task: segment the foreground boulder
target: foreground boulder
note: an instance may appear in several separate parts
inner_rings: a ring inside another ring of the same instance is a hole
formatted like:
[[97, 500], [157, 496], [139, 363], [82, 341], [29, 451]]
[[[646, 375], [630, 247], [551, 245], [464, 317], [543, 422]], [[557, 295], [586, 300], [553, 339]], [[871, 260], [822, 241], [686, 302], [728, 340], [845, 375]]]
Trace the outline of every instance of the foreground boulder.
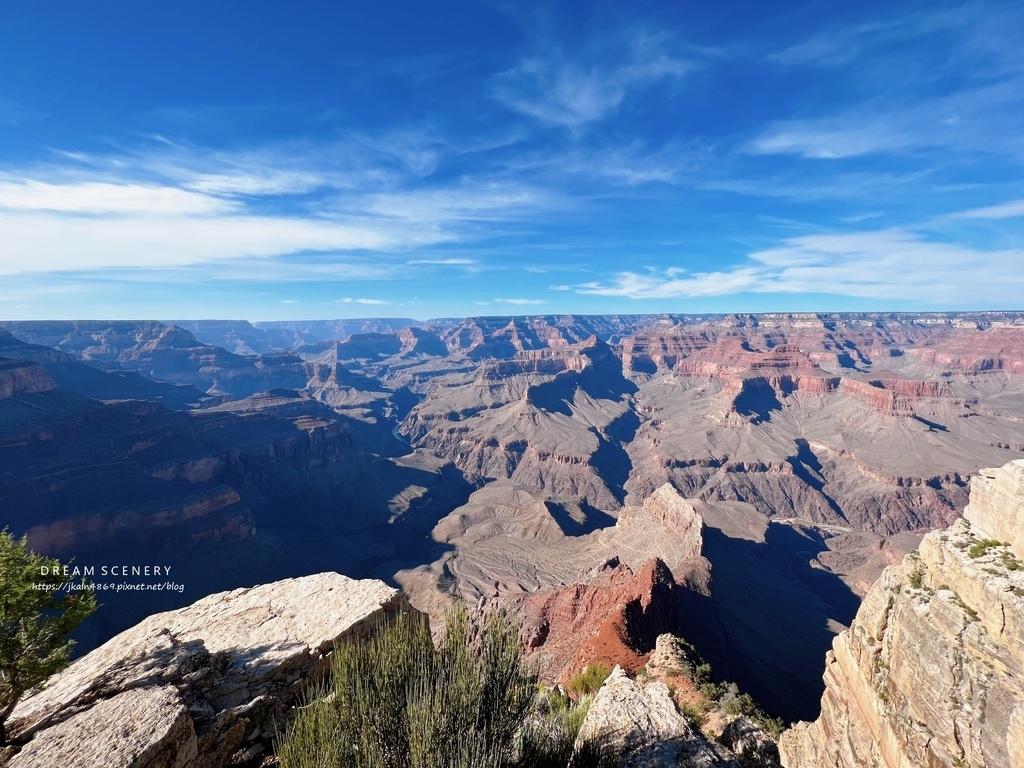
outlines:
[[629, 678], [620, 667], [616, 667], [595, 696], [578, 735], [577, 746], [590, 742], [604, 743], [611, 750], [620, 754], [622, 768], [708, 768], [712, 766], [740, 768], [725, 749], [709, 741], [678, 712], [667, 686], [661, 682], [650, 682], [645, 685]]
[[409, 607], [398, 591], [377, 580], [353, 580], [335, 573], [324, 573], [208, 596], [186, 608], [155, 615], [115, 637], [49, 680], [43, 691], [19, 703], [8, 722], [9, 737], [20, 749], [7, 764], [12, 768], [206, 768], [257, 765], [267, 756], [277, 725], [312, 682], [327, 672], [331, 650], [339, 639], [369, 635], [380, 622]]
[[827, 659], [821, 716], [816, 722], [799, 724], [784, 734], [779, 745], [783, 763], [787, 767], [892, 768], [1018, 768], [1024, 764], [1024, 459], [997, 469], [985, 469], [974, 479], [965, 518], [924, 538], [918, 551], [887, 570], [867, 594], [850, 629], [837, 637]]

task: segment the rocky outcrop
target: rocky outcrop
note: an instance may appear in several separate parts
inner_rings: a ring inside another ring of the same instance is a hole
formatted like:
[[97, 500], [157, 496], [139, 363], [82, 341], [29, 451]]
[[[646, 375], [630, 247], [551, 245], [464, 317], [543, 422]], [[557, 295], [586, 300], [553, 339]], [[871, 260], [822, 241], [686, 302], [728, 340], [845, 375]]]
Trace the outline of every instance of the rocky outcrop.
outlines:
[[43, 367], [23, 360], [13, 360], [0, 358], [0, 399], [12, 397], [18, 395], [31, 394], [53, 390], [55, 386]]
[[1024, 473], [1024, 459], [1009, 463], [1000, 469], [982, 469], [979, 477], [973, 480], [969, 506], [965, 509], [964, 516], [981, 535], [1009, 544], [1012, 552], [1018, 558], [1024, 560]]
[[985, 470], [972, 486], [971, 500], [962, 519], [946, 530], [926, 535], [918, 552], [908, 555], [900, 565], [888, 568], [866, 597], [851, 628], [837, 637], [828, 656], [821, 716], [814, 723], [801, 723], [783, 735], [780, 747], [784, 765], [794, 768], [816, 768], [820, 766], [906, 768], [925, 766], [932, 768], [1017, 768], [1024, 751], [1024, 567], [1020, 560], [1024, 531], [1024, 461], [1014, 461], [1002, 468]]
[[730, 750], [736, 757], [740, 765], [746, 768], [778, 768], [778, 747], [761, 726], [743, 715], [730, 720], [724, 727], [717, 739], [718, 743]]
[[154, 615], [96, 649], [47, 682], [45, 689], [19, 703], [7, 723], [9, 737], [20, 749], [9, 763], [10, 768], [130, 768], [217, 768], [258, 764], [266, 756], [276, 728], [306, 689], [326, 672], [334, 644], [344, 638], [367, 636], [383, 620], [409, 607], [397, 591], [376, 580], [356, 581], [332, 572], [208, 596], [185, 609]]
[[634, 673], [644, 666], [646, 657], [655, 647], [657, 639], [662, 633], [683, 634], [686, 595], [684, 588], [677, 585], [670, 570], [661, 560], [655, 559], [634, 574], [628, 567], [613, 562], [605, 577], [592, 584], [576, 584], [526, 595], [521, 602], [524, 619], [523, 631], [527, 644], [544, 662], [546, 676], [563, 682], [592, 663], [620, 666]]
[[650, 520], [657, 522], [679, 537], [679, 545], [676, 551], [678, 558], [686, 560], [700, 556], [703, 543], [703, 519], [694, 507], [692, 500], [685, 499], [669, 484], [665, 484], [653, 492], [644, 502], [641, 508], [627, 507], [622, 510], [617, 524], [624, 527], [641, 525]]
[[668, 685], [675, 703], [689, 705], [689, 711], [699, 713], [700, 730], [704, 735], [729, 751], [743, 768], [779, 768], [777, 744], [762, 726], [749, 717], [735, 713], [739, 708], [739, 691], [735, 684], [719, 684], [726, 691], [716, 700], [705, 697], [698, 669], [706, 668], [706, 662], [697, 654], [692, 646], [669, 634], [659, 636], [642, 674], [645, 679], [659, 681]]
[[448, 352], [447, 347], [437, 334], [426, 329], [410, 327], [401, 330], [396, 334], [401, 343], [401, 354], [408, 357], [420, 355], [431, 356], [445, 356]]
[[889, 390], [881, 386], [880, 382], [866, 382], [845, 378], [841, 381], [841, 388], [853, 398], [867, 405], [874, 410], [887, 414], [904, 417], [913, 416], [913, 409], [909, 402], [895, 391]]
[[187, 708], [174, 685], [129, 690], [112, 698], [101, 700], [95, 706], [75, 714], [52, 730], [29, 742], [13, 760], [11, 766], [59, 766], [63, 768], [94, 768], [98, 766], [136, 766], [148, 768], [188, 768], [196, 764], [199, 757], [195, 729]]
[[713, 766], [739, 767], [727, 750], [709, 741], [678, 711], [667, 686], [661, 682], [651, 682], [644, 685], [629, 678], [621, 668], [616, 667], [595, 696], [577, 738], [578, 747], [587, 742], [601, 743], [621, 754], [620, 765], [624, 768], [709, 768]]

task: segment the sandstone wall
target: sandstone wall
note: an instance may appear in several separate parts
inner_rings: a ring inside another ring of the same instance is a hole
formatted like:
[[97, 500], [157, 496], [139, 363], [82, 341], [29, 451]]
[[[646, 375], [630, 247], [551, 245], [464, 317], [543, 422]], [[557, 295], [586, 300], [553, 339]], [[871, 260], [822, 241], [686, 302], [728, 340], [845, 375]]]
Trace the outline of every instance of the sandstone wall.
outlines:
[[1018, 768], [1024, 764], [1024, 565], [1021, 561], [1024, 527], [1024, 461], [1015, 461], [999, 469], [985, 470], [972, 484], [971, 500], [963, 518], [948, 529], [927, 534], [918, 551], [887, 571], [868, 593], [851, 628], [837, 637], [827, 659], [821, 716], [814, 723], [800, 723], [783, 735], [780, 745], [783, 764], [791, 768], [866, 768], [876, 766], [887, 768]]

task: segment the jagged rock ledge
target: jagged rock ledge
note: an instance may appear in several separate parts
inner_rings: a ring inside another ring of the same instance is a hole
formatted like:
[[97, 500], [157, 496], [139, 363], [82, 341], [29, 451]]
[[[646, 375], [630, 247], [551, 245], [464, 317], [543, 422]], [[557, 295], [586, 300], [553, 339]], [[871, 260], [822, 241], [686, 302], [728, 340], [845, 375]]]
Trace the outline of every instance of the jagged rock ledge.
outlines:
[[[618, 754], [620, 768], [777, 768], [774, 745], [762, 729], [746, 717], [732, 717], [717, 740], [711, 740], [679, 711], [669, 687], [663, 681], [632, 679], [617, 665], [592, 700], [577, 738], [577, 751], [586, 743], [597, 743]], [[660, 640], [672, 641], [672, 637], [665, 635]]]
[[0, 763], [15, 768], [219, 768], [258, 765], [268, 753], [277, 725], [308, 687], [326, 671], [334, 644], [343, 638], [368, 636], [381, 622], [401, 611], [412, 610], [398, 591], [377, 580], [353, 580], [335, 573], [325, 573], [207, 596], [187, 608], [151, 616], [72, 664], [68, 669], [49, 680], [44, 690], [20, 702], [8, 722], [8, 733], [15, 746], [0, 755]]
[[974, 481], [965, 516], [946, 530], [927, 534], [918, 552], [909, 554], [899, 566], [890, 567], [869, 591], [850, 629], [837, 637], [827, 658], [821, 716], [815, 722], [798, 724], [784, 734], [779, 745], [783, 764], [789, 768], [869, 768], [1020, 768], [1024, 754], [1024, 459], [997, 469], [985, 469]]

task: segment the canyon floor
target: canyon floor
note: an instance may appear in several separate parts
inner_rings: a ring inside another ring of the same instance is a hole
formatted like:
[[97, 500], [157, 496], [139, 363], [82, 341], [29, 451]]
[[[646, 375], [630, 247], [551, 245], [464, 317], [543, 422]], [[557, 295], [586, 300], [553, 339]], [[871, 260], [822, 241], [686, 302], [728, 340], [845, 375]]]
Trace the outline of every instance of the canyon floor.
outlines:
[[87, 650], [153, 612], [183, 606], [215, 591], [330, 570], [398, 585], [412, 604], [438, 617], [455, 598], [513, 604], [524, 618], [524, 638], [555, 680], [596, 659], [638, 665], [663, 631], [686, 637], [719, 672], [786, 719], [814, 719], [818, 714], [826, 652], [885, 566], [898, 562], [930, 531], [950, 525], [967, 502], [971, 473], [1021, 457], [1024, 450], [1024, 314], [906, 314], [714, 316], [551, 316], [415, 321], [407, 318], [299, 323], [189, 322], [0, 322], [0, 524], [28, 537], [32, 548], [81, 564], [159, 563], [170, 567], [184, 590], [110, 595], [79, 637]]

